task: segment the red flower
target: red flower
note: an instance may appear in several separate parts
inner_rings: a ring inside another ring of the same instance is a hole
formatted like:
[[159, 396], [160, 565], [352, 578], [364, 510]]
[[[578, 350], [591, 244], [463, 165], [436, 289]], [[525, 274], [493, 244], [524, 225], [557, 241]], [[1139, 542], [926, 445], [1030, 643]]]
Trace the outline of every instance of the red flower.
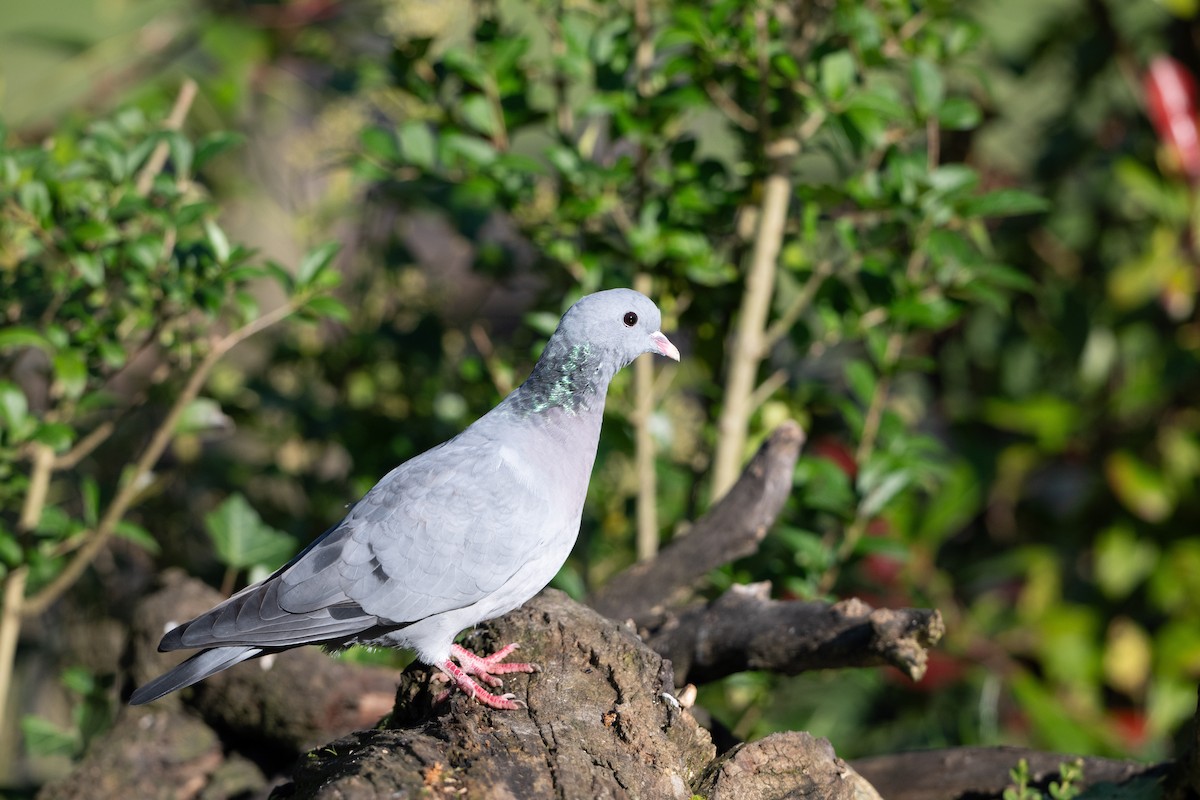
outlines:
[[1144, 85], [1148, 114], [1160, 138], [1183, 173], [1193, 182], [1200, 178], [1200, 128], [1197, 123], [1196, 106], [1196, 83], [1191, 73], [1179, 62], [1168, 56], [1157, 56], [1151, 62], [1144, 79]]

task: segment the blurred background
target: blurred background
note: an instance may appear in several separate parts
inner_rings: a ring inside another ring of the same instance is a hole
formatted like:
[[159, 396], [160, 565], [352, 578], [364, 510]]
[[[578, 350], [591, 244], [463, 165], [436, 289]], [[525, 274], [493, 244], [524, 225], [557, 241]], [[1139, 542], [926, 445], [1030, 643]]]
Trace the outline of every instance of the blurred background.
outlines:
[[[1193, 710], [1200, 667], [1200, 410], [1200, 329], [1196, 308], [1199, 153], [1193, 72], [1200, 67], [1196, 0], [816, 0], [806, 3], [657, 0], [44, 0], [8, 4], [0, 16], [0, 493], [0, 564], [6, 583], [0, 654], [14, 665], [0, 736], [0, 787], [27, 790], [67, 769], [116, 711], [124, 620], [159, 570], [175, 565], [229, 592], [284, 562], [396, 464], [457, 433], [523, 379], [564, 308], [587, 291], [635, 285], [658, 301], [681, 365], [641, 364], [615, 382], [580, 541], [555, 585], [578, 598], [686, 527], [726, 489], [757, 444], [783, 419], [799, 419], [809, 436], [786, 511], [758, 554], [709, 577], [713, 595], [734, 583], [769, 580], [777, 596], [940, 608], [949, 631], [919, 684], [882, 669], [782, 676], [746, 673], [700, 689], [699, 704], [742, 739], [793, 728], [828, 737], [843, 758], [923, 747], [1012, 743], [1076, 753], [1162, 760]], [[257, 333], [217, 361], [213, 334]], [[258, 333], [254, 321], [275, 310], [281, 321]]]

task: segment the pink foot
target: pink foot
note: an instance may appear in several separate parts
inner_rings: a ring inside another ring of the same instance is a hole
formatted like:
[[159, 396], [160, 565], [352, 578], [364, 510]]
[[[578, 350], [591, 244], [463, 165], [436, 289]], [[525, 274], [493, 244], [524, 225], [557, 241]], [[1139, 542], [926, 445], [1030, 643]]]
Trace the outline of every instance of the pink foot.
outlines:
[[[527, 663], [499, 663], [519, 647], [515, 642], [483, 658], [456, 644], [451, 646], [451, 656], [458, 661], [461, 667], [449, 659], [438, 665], [447, 678], [470, 696], [493, 708], [511, 710], [523, 706], [512, 694], [496, 695], [489, 692], [471, 678], [472, 674], [491, 687], [500, 687], [503, 682], [497, 675], [521, 672], [530, 673], [540, 670], [536, 665]], [[441, 702], [448, 696], [449, 690], [437, 697], [435, 702]]]
[[475, 675], [488, 684], [494, 686], [500, 686], [503, 682], [493, 676], [514, 673], [532, 673], [540, 670], [536, 665], [529, 663], [499, 663], [519, 647], [518, 643], [511, 643], [487, 657], [479, 656], [457, 644], [451, 645], [451, 654], [467, 673]]
[[[452, 661], [448, 659], [437, 666], [449, 677], [449, 679], [469, 696], [490, 707], [503, 710], [514, 710], [524, 706], [513, 694], [495, 695], [483, 688], [477, 683], [462, 669]], [[434, 702], [441, 702], [447, 698], [449, 694], [448, 690], [436, 698]], [[491, 678], [499, 683], [498, 679]]]

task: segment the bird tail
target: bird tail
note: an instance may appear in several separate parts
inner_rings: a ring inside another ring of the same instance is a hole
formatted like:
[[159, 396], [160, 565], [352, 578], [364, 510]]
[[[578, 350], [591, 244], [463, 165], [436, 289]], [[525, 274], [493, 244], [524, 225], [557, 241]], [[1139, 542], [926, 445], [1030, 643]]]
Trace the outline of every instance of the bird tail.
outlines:
[[262, 654], [264, 648], [244, 646], [220, 646], [203, 650], [167, 672], [134, 691], [129, 701], [131, 705], [140, 705], [156, 700], [169, 693], [188, 686], [236, 664]]

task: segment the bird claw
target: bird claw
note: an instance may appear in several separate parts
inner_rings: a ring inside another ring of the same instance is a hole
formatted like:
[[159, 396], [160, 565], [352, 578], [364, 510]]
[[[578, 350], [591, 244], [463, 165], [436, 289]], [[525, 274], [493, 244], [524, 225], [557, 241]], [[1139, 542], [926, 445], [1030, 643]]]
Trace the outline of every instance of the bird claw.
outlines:
[[487, 656], [480, 656], [457, 644], [451, 646], [451, 656], [457, 660], [465, 672], [475, 675], [491, 686], [503, 685], [496, 676], [504, 674], [521, 673], [532, 673], [541, 671], [537, 665], [528, 663], [501, 663], [506, 657], [519, 648], [519, 643], [512, 643]]
[[[498, 695], [491, 693], [477, 683], [468, 673], [479, 666], [478, 662], [483, 663], [483, 659], [454, 645], [454, 647], [466, 654], [466, 660], [470, 665], [464, 663], [461, 667], [448, 659], [437, 666], [447, 677], [447, 681], [451, 682], [470, 697], [492, 708], [504, 710], [512, 710], [528, 707], [525, 703], [516, 699], [516, 695], [509, 693]], [[493, 686], [498, 685], [500, 681], [487, 673], [476, 673], [478, 677]], [[443, 702], [450, 694], [449, 688], [435, 697], [435, 703]], [[454, 656], [463, 662], [463, 656], [456, 651]]]

